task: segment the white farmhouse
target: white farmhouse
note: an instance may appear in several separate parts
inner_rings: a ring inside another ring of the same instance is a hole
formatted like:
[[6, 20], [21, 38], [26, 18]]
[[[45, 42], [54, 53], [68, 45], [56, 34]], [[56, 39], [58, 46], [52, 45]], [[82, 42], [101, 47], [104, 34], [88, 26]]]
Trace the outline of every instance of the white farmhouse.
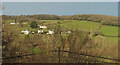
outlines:
[[32, 34], [35, 34], [34, 30], [33, 32], [32, 30]]
[[67, 31], [67, 33], [71, 33], [71, 31]]
[[55, 32], [53, 30], [49, 30], [47, 34], [53, 34]]
[[38, 33], [43, 33], [43, 30], [38, 30]]
[[13, 22], [9, 24], [13, 25], [16, 23]]
[[40, 26], [41, 29], [47, 29], [47, 26]]
[[23, 30], [22, 29], [21, 33], [28, 34], [31, 32], [27, 30], [23, 31], [25, 30]]

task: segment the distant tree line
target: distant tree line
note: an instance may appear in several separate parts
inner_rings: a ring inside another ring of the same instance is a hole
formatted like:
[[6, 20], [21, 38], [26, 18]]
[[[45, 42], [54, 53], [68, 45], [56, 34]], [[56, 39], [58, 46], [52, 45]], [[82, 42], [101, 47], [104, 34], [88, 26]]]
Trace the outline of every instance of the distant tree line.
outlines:
[[101, 15], [74, 15], [72, 16], [60, 16], [60, 20], [80, 20], [91, 21], [98, 22], [104, 25], [118, 26], [119, 25], [118, 21], [118, 17], [113, 16]]
[[82, 20], [91, 21], [98, 22], [104, 25], [118, 26], [119, 25], [118, 22], [118, 17], [114, 16], [100, 15], [86, 15], [88, 14], [84, 15], [64, 15], [64, 16], [50, 15], [41, 14], [39, 15], [25, 15], [15, 16], [11, 16], [3, 15], [2, 17], [4, 20], [13, 19], [16, 21], [24, 22], [25, 21], [38, 20]]

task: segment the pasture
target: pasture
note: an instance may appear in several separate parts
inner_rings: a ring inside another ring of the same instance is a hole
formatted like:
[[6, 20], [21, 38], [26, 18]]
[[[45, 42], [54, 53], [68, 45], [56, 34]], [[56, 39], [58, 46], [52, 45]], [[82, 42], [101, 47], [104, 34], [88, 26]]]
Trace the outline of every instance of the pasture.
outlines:
[[59, 24], [62, 26], [60, 27], [69, 28], [71, 30], [79, 29], [88, 31], [93, 30], [95, 30], [99, 27], [100, 23], [93, 22], [89, 21], [71, 21], [73, 22], [63, 23]]
[[118, 36], [118, 27], [116, 26], [111, 26], [103, 25], [100, 29], [99, 31], [103, 33], [104, 35], [113, 36]]

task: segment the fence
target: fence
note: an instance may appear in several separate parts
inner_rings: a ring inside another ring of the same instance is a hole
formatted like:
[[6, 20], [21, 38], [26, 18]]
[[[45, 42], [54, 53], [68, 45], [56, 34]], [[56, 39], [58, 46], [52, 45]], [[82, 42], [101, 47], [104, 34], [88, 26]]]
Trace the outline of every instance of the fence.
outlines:
[[[97, 56], [86, 54], [76, 52], [72, 52], [59, 49], [61, 48], [59, 46], [58, 50], [54, 50], [40, 53], [32, 54], [34, 53], [24, 55], [20, 55], [11, 57], [5, 57], [1, 58], [4, 60], [8, 60], [18, 58], [29, 56], [40, 54], [51, 53], [56, 52], [54, 53], [58, 53], [58, 58], [57, 56], [58, 60], [58, 63], [61, 63], [61, 59], [62, 57], [66, 58], [64, 57], [76, 59], [82, 59], [78, 57], [71, 57], [65, 56], [61, 56], [61, 51], [63, 53], [67, 53], [76, 55], [80, 55], [85, 57], [85, 56], [99, 59], [108, 60], [115, 61], [117, 64], [120, 60], [120, 59], [109, 58], [105, 57]], [[108, 62], [102, 61], [98, 61], [96, 62], [103, 63], [110, 63]], [[47, 58], [49, 58], [48, 56]], [[52, 58], [54, 58], [53, 56]], [[46, 57], [45, 56], [45, 58], [46, 58]]]

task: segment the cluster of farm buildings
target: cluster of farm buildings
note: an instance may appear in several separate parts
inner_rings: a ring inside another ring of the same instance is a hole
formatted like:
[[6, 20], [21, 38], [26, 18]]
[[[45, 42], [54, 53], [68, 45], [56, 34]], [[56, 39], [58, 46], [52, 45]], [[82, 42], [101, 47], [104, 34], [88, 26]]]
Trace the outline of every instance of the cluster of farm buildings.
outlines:
[[26, 29], [27, 30], [22, 30], [21, 33], [24, 34], [28, 34], [32, 33], [33, 34], [38, 33], [45, 34], [43, 33], [48, 34], [53, 34], [55, 32], [52, 30], [48, 30], [48, 32], [44, 32], [44, 29], [47, 29], [47, 26], [42, 26], [38, 25], [41, 30], [34, 31], [30, 31]]
[[[34, 31], [30, 31], [26, 29], [27, 30], [23, 30], [22, 29], [21, 34], [27, 34], [25, 35], [38, 33], [45, 34], [51, 34], [49, 35], [54, 34], [54, 31], [53, 30], [49, 30], [46, 32], [44, 32], [44, 29], [47, 29], [47, 26], [43, 26], [39, 25], [38, 26], [41, 30]], [[19, 24], [17, 23], [9, 23], [12, 25]], [[66, 31], [68, 32], [61, 32], [64, 33], [71, 33], [71, 31]]]

